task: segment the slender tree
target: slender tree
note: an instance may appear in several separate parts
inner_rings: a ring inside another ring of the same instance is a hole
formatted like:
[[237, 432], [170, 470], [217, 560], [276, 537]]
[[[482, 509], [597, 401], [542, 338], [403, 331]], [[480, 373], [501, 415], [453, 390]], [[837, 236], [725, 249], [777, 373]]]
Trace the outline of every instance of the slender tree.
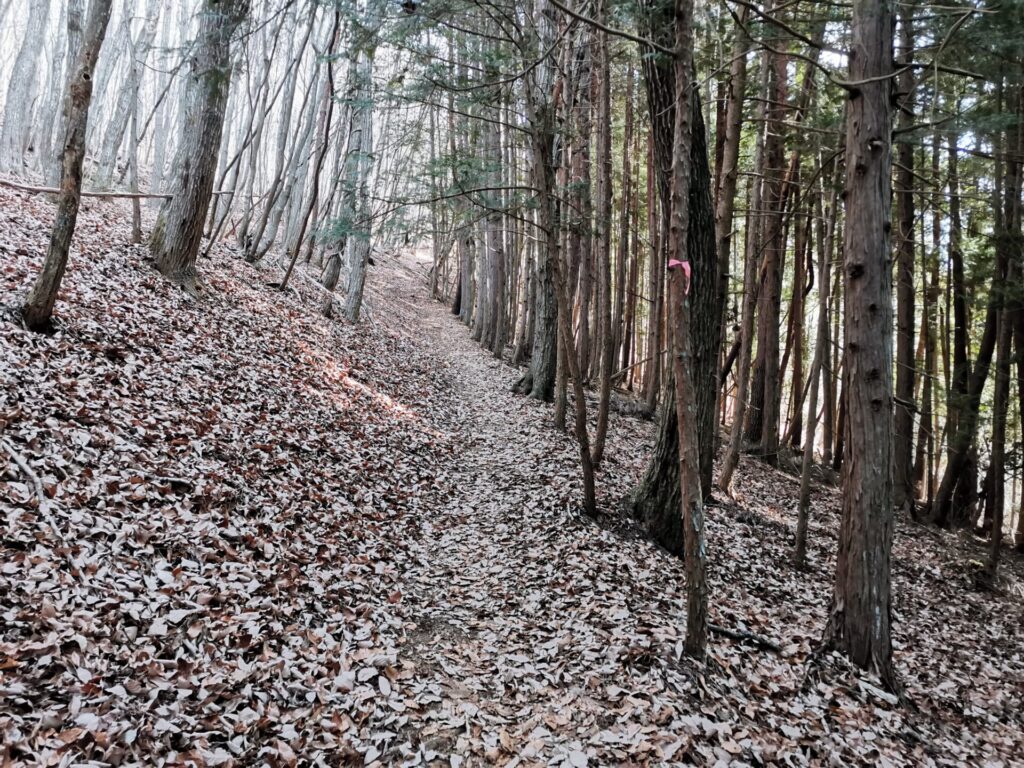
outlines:
[[687, 587], [687, 629], [685, 648], [690, 655], [701, 659], [706, 651], [708, 627], [707, 611], [706, 550], [704, 539], [704, 505], [701, 481], [697, 389], [701, 384], [695, 370], [693, 343], [689, 330], [692, 320], [690, 290], [688, 229], [690, 225], [691, 151], [694, 111], [691, 107], [695, 91], [692, 60], [693, 40], [691, 0], [676, 0], [674, 8], [675, 22], [675, 65], [674, 70], [675, 108], [672, 152], [671, 197], [669, 240], [669, 290], [675, 403], [678, 437], [680, 502], [679, 513], [682, 519]]
[[893, 503], [908, 514], [913, 514], [914, 497], [912, 477], [914, 394], [916, 366], [914, 354], [915, 299], [914, 274], [916, 247], [914, 234], [916, 222], [914, 199], [914, 147], [907, 133], [914, 120], [914, 74], [909, 65], [913, 57], [914, 39], [913, 2], [900, 4], [900, 64], [902, 68], [897, 81], [899, 94], [898, 108], [899, 112], [898, 124], [903, 136], [897, 146], [896, 180], [897, 238], [897, 314], [894, 437], [893, 450]]
[[93, 76], [110, 17], [112, 0], [92, 0], [83, 41], [65, 99], [64, 109], [66, 130], [63, 147], [61, 184], [56, 217], [43, 267], [22, 307], [22, 317], [26, 325], [33, 330], [42, 330], [48, 327], [58, 292], [66, 269], [70, 246], [78, 216], [82, 184], [82, 168], [86, 150], [85, 143], [93, 91]]
[[[611, 77], [607, 34], [600, 33], [596, 36], [597, 50], [595, 71], [597, 98], [597, 181], [595, 229], [595, 261], [598, 273], [598, 333], [600, 341], [599, 396], [593, 455], [594, 463], [599, 463], [603, 457], [608, 424], [611, 384], [615, 357], [612, 300], [611, 236], [612, 198]], [[600, 1], [599, 19], [604, 17], [604, 1]]]
[[809, 389], [807, 421], [803, 441], [803, 452], [798, 507], [798, 517], [794, 555], [794, 563], [799, 568], [806, 566], [807, 533], [810, 502], [810, 478], [818, 420], [817, 413], [819, 387], [824, 357], [829, 341], [829, 328], [828, 315], [831, 261], [835, 231], [836, 210], [838, 199], [837, 189], [827, 209], [827, 234], [819, 240], [818, 269], [818, 313], [815, 340], [815, 351], [811, 366], [808, 382]]
[[32, 109], [37, 83], [37, 63], [45, 45], [45, 33], [52, 5], [51, 0], [29, 0], [27, 24], [7, 87], [3, 124], [0, 128], [0, 170], [19, 175], [23, 172], [24, 158], [32, 121]]

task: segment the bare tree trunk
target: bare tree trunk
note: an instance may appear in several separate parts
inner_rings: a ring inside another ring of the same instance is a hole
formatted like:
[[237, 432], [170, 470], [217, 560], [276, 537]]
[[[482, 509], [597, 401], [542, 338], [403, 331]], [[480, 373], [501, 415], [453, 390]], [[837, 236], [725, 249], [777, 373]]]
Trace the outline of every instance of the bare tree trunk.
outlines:
[[573, 94], [572, 107], [567, 118], [575, 121], [573, 135], [568, 147], [572, 202], [562, 219], [566, 221], [569, 234], [568, 260], [571, 266], [570, 293], [575, 287], [575, 277], [578, 273], [578, 322], [576, 347], [584, 380], [589, 380], [593, 361], [593, 341], [598, 334], [597, 316], [593, 328], [591, 324], [591, 312], [595, 305], [594, 288], [596, 270], [592, 220], [593, 214], [591, 158], [592, 110], [596, 78], [592, 64], [595, 47], [589, 29], [581, 33], [573, 68], [574, 77], [566, 79], [566, 92]]
[[534, 270], [533, 259], [534, 239], [529, 239], [523, 248], [525, 252], [524, 263], [521, 270], [522, 280], [518, 326], [516, 333], [516, 341], [511, 362], [513, 366], [521, 365], [525, 359], [527, 349], [530, 345], [530, 335], [529, 330], [534, 288]]
[[[292, 202], [302, 196], [306, 173], [305, 162], [316, 125], [316, 107], [320, 89], [327, 86], [319, 80], [319, 67], [314, 73], [312, 80], [304, 97], [304, 102], [300, 110], [300, 123], [303, 127], [301, 131], [294, 139], [285, 168], [282, 191], [277, 200], [271, 207], [267, 223], [259, 240], [258, 251], [246, 259], [254, 263], [263, 258], [276, 241], [278, 232]], [[287, 241], [288, 229], [286, 224], [286, 243]]]
[[[766, 106], [763, 102], [758, 106], [757, 137], [755, 142], [754, 173], [750, 181], [751, 186], [744, 267], [743, 297], [740, 324], [740, 349], [737, 367], [737, 383], [730, 437], [722, 463], [718, 481], [719, 490], [732, 495], [732, 479], [738, 464], [744, 437], [744, 427], [751, 387], [750, 377], [754, 343], [755, 323], [759, 289], [758, 268], [760, 261], [762, 191], [763, 187], [764, 141]], [[762, 91], [767, 89], [768, 69], [766, 59], [761, 71]]]
[[[490, 290], [490, 315], [485, 333], [488, 348], [497, 358], [501, 359], [506, 342], [505, 302], [506, 258], [504, 239], [502, 229], [503, 219], [501, 211], [502, 203], [500, 196], [496, 195], [486, 219], [486, 229]], [[492, 122], [488, 125], [489, 133], [489, 145], [487, 150], [493, 169], [491, 176], [491, 185], [499, 188], [502, 184], [502, 166], [501, 135], [497, 124]], [[495, 110], [496, 117], [500, 118], [500, 110]]]
[[[567, 350], [563, 342], [562, 336], [560, 332], [557, 338], [556, 359], [556, 378], [554, 398], [553, 422], [554, 428], [563, 433], [566, 429], [566, 417], [568, 401], [569, 368], [567, 358]], [[563, 310], [561, 302], [558, 310], [560, 314]], [[559, 318], [559, 329], [561, 326], [561, 318]], [[560, 265], [564, 272], [565, 265]], [[572, 300], [566, 299], [571, 304]]]
[[890, 561], [893, 527], [892, 492], [892, 361], [891, 254], [890, 250], [892, 90], [893, 23], [891, 5], [883, 0], [854, 0], [849, 79], [857, 84], [850, 92], [847, 109], [844, 259], [847, 392], [847, 457], [843, 468], [844, 490], [835, 586], [824, 636], [825, 644], [843, 651], [857, 666], [874, 671], [891, 690], [897, 687], [892, 661]]
[[932, 177], [935, 188], [933, 197], [931, 253], [923, 257], [923, 273], [925, 281], [924, 304], [922, 309], [921, 332], [924, 343], [924, 368], [921, 398], [921, 415], [919, 425], [913, 477], [916, 498], [925, 502], [925, 507], [930, 508], [933, 502], [934, 480], [935, 432], [934, 382], [937, 378], [936, 335], [936, 317], [940, 292], [939, 265], [942, 231], [942, 205], [943, 201], [939, 168], [939, 142], [937, 136], [934, 141], [932, 153]]
[[[945, 481], [949, 465], [955, 462], [958, 470], [947, 482], [948, 491], [942, 491], [942, 480], [929, 513], [930, 520], [942, 527], [951, 523], [965, 525], [969, 514], [967, 510], [969, 498], [974, 494], [973, 481], [964, 470], [970, 463], [969, 458], [974, 437], [972, 429], [964, 447], [958, 449], [956, 439], [962, 421], [971, 410], [970, 401], [971, 366], [968, 358], [969, 335], [967, 306], [969, 299], [965, 276], [960, 205], [957, 135], [950, 137], [948, 153], [949, 201], [949, 251], [951, 278], [953, 326], [952, 375], [947, 387], [947, 417], [946, 424], [948, 453], [947, 468], [942, 475]], [[982, 340], [979, 360], [986, 349], [990, 361], [995, 335], [993, 330], [991, 336], [991, 346]], [[988, 361], [984, 369], [987, 377]], [[947, 370], [949, 370], [947, 349]]]
[[[972, 514], [963, 500], [954, 506], [954, 496], [966, 491], [973, 496], [975, 482], [971, 475], [973, 445], [978, 425], [982, 394], [988, 375], [996, 342], [1001, 301], [1000, 291], [990, 291], [985, 324], [976, 359], [964, 392], [964, 399], [957, 410], [956, 423], [948, 426], [950, 433], [949, 442], [949, 454], [929, 518], [938, 526], [957, 525], [966, 525], [972, 522]], [[1005, 248], [1001, 247], [997, 236], [997, 275], [1003, 271], [1002, 264], [1006, 257]]]
[[[792, 368], [790, 387], [790, 421], [782, 442], [798, 449], [803, 429], [803, 407], [806, 390], [803, 373], [805, 322], [805, 296], [812, 289], [808, 279], [813, 280], [813, 247], [812, 222], [810, 217], [802, 223], [796, 215], [794, 202], [794, 227], [796, 231], [794, 247], [794, 266], [786, 350], [780, 368], [780, 377], [787, 367], [787, 355], [791, 354]], [[799, 180], [799, 166], [795, 178]]]
[[[717, 185], [715, 193], [715, 234], [719, 276], [718, 299], [722, 314], [721, 338], [725, 339], [727, 299], [732, 245], [735, 198], [739, 173], [739, 153], [742, 134], [744, 98], [747, 74], [747, 55], [752, 43], [743, 28], [737, 27], [732, 49], [732, 62], [726, 87], [727, 91], [723, 130], [721, 140], [721, 158], [718, 166]], [[720, 401], [723, 397], [727, 375], [721, 375], [716, 394]], [[749, 8], [745, 5], [739, 9], [739, 21], [745, 23], [749, 15]]]
[[231, 40], [234, 32], [249, 14], [249, 0], [205, 0], [192, 67], [190, 108], [182, 127], [175, 163], [176, 173], [172, 189], [173, 198], [162, 207], [150, 239], [150, 249], [161, 272], [190, 293], [196, 293], [196, 261], [204, 223], [212, 195], [217, 156], [220, 145], [231, 74]]
[[[996, 356], [993, 407], [992, 446], [989, 472], [992, 479], [989, 496], [993, 511], [990, 533], [990, 545], [986, 567], [986, 575], [993, 583], [996, 578], [1002, 543], [1005, 499], [1005, 487], [1006, 433], [1009, 398], [1009, 383], [1012, 330], [1012, 312], [1005, 307], [1000, 313]], [[1015, 271], [1010, 263], [1001, 283], [1002, 286], [1011, 286], [1015, 277]], [[1001, 290], [994, 284], [991, 290]]]
[[[249, 247], [245, 253], [246, 260], [254, 264], [266, 252], [262, 245], [267, 226], [273, 212], [277, 211], [277, 222], [280, 218], [278, 201], [282, 193], [287, 194], [290, 190], [287, 183], [294, 184], [291, 171], [286, 172], [286, 151], [289, 134], [298, 133], [295, 125], [286, 117], [292, 114], [297, 81], [302, 57], [315, 25], [316, 15], [311, 13], [305, 34], [291, 60], [290, 71], [287, 77], [281, 111], [281, 118], [276, 136], [275, 163], [271, 178], [271, 185], [263, 205], [263, 210], [251, 238]], [[314, 81], [307, 93], [307, 97], [317, 89]], [[306, 106], [304, 102], [299, 114], [303, 115]], [[276, 225], [270, 235], [276, 234]], [[302, 144], [301, 138], [296, 144]]]
[[[128, 75], [118, 94], [113, 114], [104, 134], [99, 156], [96, 182], [98, 189], [110, 189], [116, 170], [117, 156], [131, 117], [136, 111], [142, 72], [156, 34], [160, 8], [160, 3], [149, 0], [144, 24], [130, 50], [130, 59], [128, 65]], [[130, 14], [126, 14], [125, 24], [130, 26], [132, 19]]]
[[691, 146], [694, 131], [692, 101], [696, 100], [696, 86], [692, 84], [692, 0], [675, 0], [675, 107], [672, 161], [669, 254], [672, 261], [681, 263], [669, 273], [669, 289], [676, 417], [678, 434], [679, 476], [681, 496], [680, 513], [683, 519], [687, 599], [687, 630], [685, 644], [687, 654], [702, 659], [706, 650], [708, 627], [708, 597], [706, 579], [706, 552], [704, 540], [704, 510], [701, 480], [697, 388], [703, 385], [695, 374], [694, 351], [690, 332], [691, 316], [688, 276], [681, 265], [690, 263], [688, 230], [690, 226]]
[[[623, 349], [628, 350], [629, 344], [628, 337], [631, 331], [631, 319], [626, 303], [626, 284], [629, 276], [633, 271], [633, 266], [630, 262], [630, 219], [632, 204], [632, 173], [630, 152], [633, 136], [633, 73], [631, 65], [626, 71], [626, 111], [624, 119], [622, 162], [622, 178], [620, 202], [619, 235], [615, 273], [615, 296], [611, 315], [614, 333], [612, 361], [613, 370], [623, 358], [628, 358], [628, 353], [623, 356]], [[623, 368], [629, 365], [627, 360], [621, 363]]]
[[158, 48], [164, 55], [158, 62], [157, 82], [160, 87], [160, 93], [151, 115], [154, 125], [153, 134], [154, 138], [149, 185], [150, 189], [163, 189], [168, 143], [170, 119], [169, 95], [177, 79], [174, 72], [169, 71], [172, 65], [167, 52], [170, 45], [173, 20], [171, 13], [165, 13], [161, 27]]
[[28, 19], [21, 46], [13, 66], [7, 90], [3, 124], [0, 130], [0, 170], [21, 176], [32, 115], [32, 107], [37, 86], [37, 63], [45, 44], [45, 35], [50, 9], [53, 4], [50, 0], [30, 0], [28, 7]]
[[1005, 200], [1002, 214], [996, 216], [997, 238], [1003, 242], [996, 247], [1006, 253], [1000, 274], [998, 265], [991, 290], [1002, 295], [997, 346], [993, 412], [992, 449], [990, 469], [992, 476], [991, 500], [993, 509], [989, 555], [986, 565], [986, 576], [994, 584], [1001, 552], [1004, 517], [1006, 476], [1005, 477], [1007, 416], [1009, 403], [1011, 352], [1014, 319], [1024, 305], [1020, 293], [1021, 268], [1023, 261], [1020, 251], [1021, 238], [1021, 221], [1022, 163], [1019, 155], [1024, 145], [1024, 127], [1020, 124], [1024, 114], [1024, 85], [1017, 83], [1012, 104], [1017, 118], [1008, 137], [1005, 156], [1006, 171], [1005, 182]]
[[[1024, 300], [1021, 300], [1016, 310], [1014, 324], [1015, 347], [1017, 363], [1018, 414], [1024, 422]], [[1015, 551], [1024, 553], [1024, 500], [1017, 509], [1017, 518], [1015, 536]], [[1023, 265], [1018, 260], [1018, 272]]]
[[52, 312], [66, 267], [71, 240], [75, 229], [79, 207], [82, 182], [82, 169], [85, 153], [85, 140], [92, 94], [93, 74], [110, 17], [112, 0], [92, 0], [83, 44], [74, 68], [75, 75], [70, 82], [65, 101], [66, 133], [64, 144], [62, 179], [56, 217], [46, 257], [41, 271], [22, 308], [22, 317], [26, 325], [33, 330], [45, 330], [49, 325]]
[[[911, 517], [914, 513], [914, 496], [912, 478], [912, 459], [915, 374], [914, 344], [915, 306], [914, 275], [915, 248], [914, 171], [914, 145], [905, 137], [897, 146], [896, 193], [897, 224], [897, 302], [896, 367], [893, 461], [893, 504]], [[913, 2], [899, 5], [900, 29], [900, 63], [903, 67], [898, 79], [900, 102], [898, 125], [905, 134], [914, 121], [914, 73], [908, 65], [913, 58], [914, 40], [913, 18], [914, 10]]]
[[[535, 294], [531, 314], [531, 322], [534, 326], [530, 368], [514, 385], [513, 390], [538, 400], [551, 401], [554, 395], [557, 349], [556, 338], [558, 318], [554, 271], [559, 266], [553, 261], [558, 258], [558, 215], [556, 201], [545, 192], [538, 213], [538, 227], [541, 235], [536, 254]], [[544, 186], [554, 182], [545, 176], [546, 170], [554, 160], [555, 107], [552, 101], [552, 92], [556, 87], [553, 69], [547, 61], [542, 66], [535, 68], [530, 82], [526, 84], [526, 98], [531, 135], [533, 175], [534, 181], [542, 191], [551, 188]], [[550, 45], [555, 35], [552, 23], [545, 10], [538, 10], [538, 16], [542, 20], [540, 45]]]
[[358, 50], [356, 63], [353, 71], [355, 76], [355, 100], [350, 106], [350, 124], [349, 147], [358, 146], [356, 157], [346, 159], [346, 163], [354, 160], [355, 201], [351, 232], [346, 240], [346, 248], [349, 273], [345, 310], [345, 315], [350, 322], [357, 322], [360, 315], [371, 245], [372, 227], [370, 212], [368, 183], [373, 161], [373, 82], [374, 52], [372, 40], [366, 40], [364, 46]]
[[[720, 312], [717, 305], [718, 279], [710, 168], [705, 131], [698, 90], [693, 88], [687, 99], [691, 106], [689, 212], [686, 249], [691, 273], [690, 300], [692, 311], [686, 327], [690, 337], [694, 387], [690, 392], [695, 401], [699, 467], [699, 486], [704, 497], [711, 493], [713, 463], [716, 441], [716, 388], [721, 338]], [[643, 477], [629, 498], [633, 514], [643, 521], [653, 536], [670, 551], [681, 553], [685, 544], [685, 533], [680, 516], [680, 463], [676, 406], [673, 396], [662, 410], [657, 443]], [[650, 114], [658, 116], [653, 122], [656, 173], [663, 211], [672, 212], [670, 197], [676, 120], [674, 110], [678, 94], [674, 81], [676, 63], [653, 51], [646, 51], [644, 71]], [[643, 18], [643, 32], [669, 47], [675, 43], [671, 5], [652, 6]], [[662, 229], [667, 244], [669, 235]]]
[[[569, 301], [557, 257], [551, 262], [554, 266], [553, 282], [559, 304], [557, 315], [562, 346], [566, 349], [565, 360], [573, 386], [574, 394], [575, 428], [581, 461], [584, 491], [584, 510], [591, 518], [596, 518], [597, 514], [594, 472], [594, 468], [588, 434], [586, 403], [582, 377], [577, 357], [573, 351], [574, 346], [571, 325], [569, 321], [570, 311]], [[542, 198], [546, 196], [547, 192], [541, 192]], [[549, 204], [542, 200], [541, 205]]]
[[[325, 85], [324, 100], [321, 118], [321, 134], [316, 150], [316, 156], [313, 168], [310, 199], [301, 217], [297, 234], [291, 245], [291, 251], [285, 273], [280, 284], [280, 291], [286, 289], [297, 260], [310, 219], [314, 216], [319, 201], [320, 179], [329, 146], [328, 138], [330, 133], [334, 108], [334, 56], [340, 33], [340, 11], [336, 9], [329, 39], [327, 65], [327, 77]], [[330, 306], [325, 306], [322, 312], [329, 317], [332, 310]]]
[[660, 196], [656, 191], [657, 186], [655, 163], [654, 126], [648, 131], [647, 174], [648, 230], [650, 240], [648, 290], [650, 297], [648, 312], [647, 355], [649, 362], [645, 370], [645, 409], [648, 414], [653, 414], [656, 408], [661, 381], [661, 362], [662, 352], [661, 319], [663, 312], [663, 295], [664, 283], [662, 270], [665, 262], [664, 255], [667, 240], [661, 236], [661, 225], [658, 215]]
[[85, 11], [84, 0], [71, 0], [61, 7], [61, 20], [57, 30], [64, 29], [66, 45], [59, 55], [54, 51], [45, 105], [41, 111], [41, 124], [36, 145], [36, 165], [43, 174], [45, 186], [57, 186], [62, 172], [62, 142], [65, 130], [63, 110], [63, 97], [74, 74], [74, 68], [80, 50]]
[[827, 233], [823, 242], [819, 242], [818, 271], [818, 314], [815, 341], [815, 351], [809, 375], [808, 413], [803, 443], [803, 452], [798, 507], [798, 516], [794, 554], [794, 562], [797, 568], [805, 568], [810, 494], [810, 472], [813, 461], [817, 419], [817, 409], [820, 379], [825, 352], [829, 344], [829, 291], [831, 283], [830, 272], [837, 214], [838, 190], [834, 190], [828, 209], [827, 220]]
[[748, 439], [758, 445], [757, 452], [771, 466], [777, 463], [781, 398], [781, 379], [779, 341], [786, 235], [783, 218], [786, 195], [784, 148], [786, 129], [784, 125], [787, 114], [787, 57], [770, 51], [766, 54], [767, 80], [766, 97], [768, 101], [766, 112], [767, 123], [764, 152], [764, 179], [762, 196], [763, 218], [763, 247], [762, 280], [758, 296], [757, 349], [752, 392]]
[[[597, 420], [594, 443], [593, 458], [595, 464], [600, 464], [603, 457], [608, 424], [611, 381], [614, 365], [614, 341], [611, 294], [612, 288], [611, 255], [612, 175], [610, 71], [607, 33], [600, 32], [596, 35], [597, 55], [595, 65], [595, 78], [597, 82], [597, 168], [595, 234], [595, 259], [598, 275], [598, 311], [600, 346], [600, 359]], [[598, 13], [599, 17], [604, 16], [604, 6], [601, 0]]]
[[[830, 340], [825, 349], [823, 356], [824, 391], [822, 440], [823, 444], [822, 463], [829, 466], [833, 459], [833, 453], [835, 442], [836, 394], [838, 378], [833, 362], [834, 358], [834, 351], [838, 344], [836, 340]], [[838, 314], [833, 311], [839, 296], [838, 288], [841, 283], [842, 276], [840, 269], [835, 276], [830, 292], [829, 315], [829, 324], [833, 325], [832, 317]], [[841, 238], [838, 221], [836, 227], [837, 233], [834, 237], [834, 242], [838, 242]]]
[[[138, 102], [133, 105], [130, 121], [130, 133], [129, 178], [130, 192], [139, 193], [139, 182], [138, 165], [139, 159], [138, 142]], [[138, 198], [132, 198], [132, 244], [141, 244], [143, 239], [141, 216], [141, 204]]]

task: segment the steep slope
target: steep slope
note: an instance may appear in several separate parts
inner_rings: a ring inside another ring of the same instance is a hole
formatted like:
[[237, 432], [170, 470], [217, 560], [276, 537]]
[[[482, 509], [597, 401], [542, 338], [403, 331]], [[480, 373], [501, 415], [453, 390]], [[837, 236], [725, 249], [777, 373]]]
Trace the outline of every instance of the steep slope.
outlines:
[[[437, 371], [419, 351], [379, 328], [324, 323], [296, 297], [265, 288], [264, 276], [221, 252], [203, 266], [207, 289], [199, 302], [189, 301], [148, 266], [144, 248], [126, 246], [125, 211], [116, 204], [92, 203], [82, 219], [54, 336], [35, 336], [7, 322], [0, 325], [2, 439], [32, 471], [19, 468], [6, 449], [0, 471], [5, 529], [0, 589], [2, 605], [0, 734], [13, 759], [33, 762], [51, 750], [115, 763], [136, 755], [209, 764], [313, 752], [367, 751], [359, 723], [386, 729], [399, 715], [401, 698], [365, 696], [366, 685], [379, 692], [408, 673], [397, 656], [402, 625], [396, 614], [398, 567], [422, 506], [438, 492], [433, 470], [449, 449], [429, 413]], [[3, 302], [14, 300], [38, 264], [50, 212], [48, 203], [1, 192]]]

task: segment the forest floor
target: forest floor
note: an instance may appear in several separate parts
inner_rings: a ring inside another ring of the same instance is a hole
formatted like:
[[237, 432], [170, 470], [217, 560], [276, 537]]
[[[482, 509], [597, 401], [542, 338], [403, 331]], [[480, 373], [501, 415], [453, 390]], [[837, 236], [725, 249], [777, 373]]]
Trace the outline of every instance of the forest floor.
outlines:
[[[284, 294], [271, 286], [280, 270], [250, 267], [225, 245], [200, 263], [205, 290], [193, 301], [152, 270], [144, 247], [128, 245], [127, 205], [86, 201], [52, 336], [0, 321], [0, 765], [669, 765], [760, 764], [1024, 765], [1024, 567], [1008, 554], [1000, 594], [972, 592], [970, 560], [982, 558], [982, 545], [969, 536], [898, 522], [893, 560], [895, 657], [909, 704], [901, 703], [830, 653], [807, 665], [824, 623], [835, 556], [839, 496], [829, 488], [815, 490], [808, 571], [790, 567], [797, 485], [793, 478], [744, 458], [737, 477], [738, 502], [719, 502], [707, 512], [712, 621], [768, 639], [778, 648], [715, 634], [706, 665], [681, 655], [685, 609], [682, 564], [647, 541], [626, 517], [619, 503], [639, 476], [653, 443], [652, 423], [615, 415], [598, 481], [601, 521], [580, 516], [576, 444], [551, 426], [551, 406], [510, 394], [518, 371], [487, 354], [442, 306], [427, 299], [422, 266], [413, 255], [378, 255], [368, 288], [368, 318], [357, 327], [320, 317], [315, 273], [303, 271]], [[53, 208], [47, 200], [0, 189], [0, 304], [13, 304], [30, 283], [45, 250]]]

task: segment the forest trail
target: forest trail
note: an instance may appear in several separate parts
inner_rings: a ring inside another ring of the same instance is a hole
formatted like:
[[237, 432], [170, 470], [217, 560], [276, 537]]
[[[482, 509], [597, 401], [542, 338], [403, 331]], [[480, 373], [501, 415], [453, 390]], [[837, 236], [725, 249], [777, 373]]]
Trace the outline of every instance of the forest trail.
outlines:
[[[1024, 292], [1024, 54], [1024, 3], [776, 3], [303, 0], [0, 0], [0, 768], [140, 765], [158, 768], [746, 766], [1024, 766]], [[577, 412], [556, 426], [557, 406], [512, 394], [513, 381], [564, 397], [568, 370]], [[461, 294], [459, 319], [436, 297]], [[503, 327], [496, 356], [480, 339]]]
[[[575, 443], [552, 428], [549, 407], [510, 393], [517, 371], [485, 353], [445, 306], [426, 300], [423, 284], [406, 279], [402, 294], [419, 309], [418, 339], [432, 350], [449, 376], [453, 409], [447, 410], [455, 461], [444, 469], [451, 496], [421, 522], [421, 534], [409, 549], [414, 564], [402, 570], [410, 623], [408, 653], [417, 666], [412, 695], [426, 703], [425, 726], [419, 733], [425, 752], [482, 757], [487, 763], [593, 765], [624, 761], [669, 761], [684, 753], [690, 739], [671, 722], [692, 709], [694, 684], [680, 658], [679, 618], [683, 616], [680, 569], [671, 558], [643, 540], [623, 547], [621, 537], [586, 519], [575, 507], [580, 494]], [[624, 493], [630, 474], [620, 472], [602, 478]], [[415, 272], [404, 266], [384, 279], [391, 286]], [[620, 433], [634, 438], [648, 428], [638, 421]]]
[[[805, 685], [806, 661], [821, 632], [834, 567], [838, 495], [817, 489], [807, 572], [790, 567], [795, 480], [745, 459], [736, 480], [741, 502], [712, 505], [707, 518], [714, 623], [772, 638], [779, 653], [716, 634], [705, 666], [681, 655], [685, 609], [681, 563], [644, 539], [617, 506], [643, 469], [654, 436], [651, 422], [615, 415], [597, 482], [601, 521], [596, 524], [575, 511], [580, 495], [577, 445], [551, 425], [551, 407], [510, 393], [518, 371], [484, 351], [445, 306], [429, 299], [420, 263], [379, 253], [367, 287], [367, 315], [359, 325], [322, 318], [315, 270], [300, 269], [286, 294], [270, 287], [281, 271], [271, 260], [255, 270], [222, 244], [202, 264], [203, 295], [194, 302], [152, 270], [144, 248], [128, 245], [126, 204], [102, 202], [85, 205], [53, 335], [32, 334], [10, 322], [1, 323], [0, 506], [5, 524], [0, 573], [0, 735], [13, 765], [55, 764], [63, 760], [162, 765], [611, 765], [818, 764], [833, 757], [844, 763], [967, 764], [1021, 753], [1021, 602], [968, 591], [964, 564], [976, 549], [952, 536], [898, 523], [894, 551], [896, 656], [917, 712], [904, 709], [835, 657]], [[0, 305], [25, 290], [45, 248], [52, 208], [48, 200], [0, 189]], [[975, 635], [979, 620], [1008, 646], [994, 656]], [[1020, 590], [1019, 568], [1009, 563], [1010, 589]]]
[[[836, 494], [822, 490], [814, 526], [818, 542], [806, 580], [793, 573], [789, 560], [794, 480], [747, 460], [738, 486], [742, 503], [713, 506], [708, 520], [715, 564], [713, 620], [780, 643], [781, 653], [718, 636], [712, 647], [710, 670], [696, 666], [681, 653], [685, 610], [682, 563], [645, 539], [616, 507], [640, 474], [653, 437], [651, 423], [618, 416], [611, 431], [609, 457], [597, 475], [602, 522], [589, 521], [577, 508], [581, 493], [576, 442], [553, 428], [550, 407], [510, 393], [519, 372], [489, 355], [444, 305], [428, 300], [422, 276], [427, 265], [406, 254], [399, 268], [379, 270], [376, 279], [401, 290], [380, 295], [392, 312], [444, 369], [450, 407], [442, 409], [456, 460], [443, 466], [449, 496], [420, 523], [420, 534], [410, 545], [411, 566], [401, 566], [409, 658], [416, 666], [409, 694], [424, 705], [417, 741], [423, 759], [454, 754], [451, 764], [547, 765], [813, 763], [829, 755], [885, 756], [892, 764], [929, 762], [929, 744], [954, 738], [950, 722], [937, 726], [898, 708], [876, 687], [840, 663], [828, 682], [806, 684], [806, 661], [824, 621], [824, 601], [833, 554]], [[902, 549], [896, 579], [936, 585], [950, 576]], [[919, 592], [905, 598], [925, 621], [954, 619], [942, 600]], [[925, 663], [929, 652], [900, 626], [903, 650]], [[878, 741], [915, 742], [902, 759]], [[988, 701], [998, 710], [1014, 709], [1008, 689]], [[922, 670], [919, 684], [948, 673]], [[1020, 690], [1019, 673], [1011, 672], [1003, 681]], [[852, 722], [837, 714], [844, 709], [858, 713]], [[968, 597], [965, 615], [978, 608], [973, 596]], [[981, 697], [970, 694], [968, 708], [980, 705]], [[965, 646], [951, 652], [963, 664]], [[1011, 630], [1013, 610], [1001, 618]]]
[[661, 709], [645, 697], [632, 699], [629, 692], [654, 687], [681, 702], [693, 688], [680, 669], [651, 670], [654, 655], [678, 656], [677, 617], [683, 616], [679, 593], [664, 583], [665, 572], [680, 576], [670, 559], [644, 541], [636, 554], [623, 549], [617, 536], [581, 516], [574, 503], [579, 498], [575, 445], [536, 412], [547, 407], [510, 393], [516, 371], [486, 354], [444, 306], [424, 300], [422, 284], [406, 284], [409, 297], [419, 304], [422, 340], [451, 374], [452, 398], [457, 404], [450, 423], [457, 459], [446, 478], [454, 494], [421, 523], [421, 535], [411, 549], [416, 564], [404, 571], [411, 615], [410, 653], [419, 666], [413, 693], [428, 702], [427, 725], [419, 735], [429, 749], [482, 756], [489, 762], [549, 761], [569, 765], [600, 764], [610, 760], [670, 760], [687, 742], [676, 729], [662, 728], [682, 712]]

